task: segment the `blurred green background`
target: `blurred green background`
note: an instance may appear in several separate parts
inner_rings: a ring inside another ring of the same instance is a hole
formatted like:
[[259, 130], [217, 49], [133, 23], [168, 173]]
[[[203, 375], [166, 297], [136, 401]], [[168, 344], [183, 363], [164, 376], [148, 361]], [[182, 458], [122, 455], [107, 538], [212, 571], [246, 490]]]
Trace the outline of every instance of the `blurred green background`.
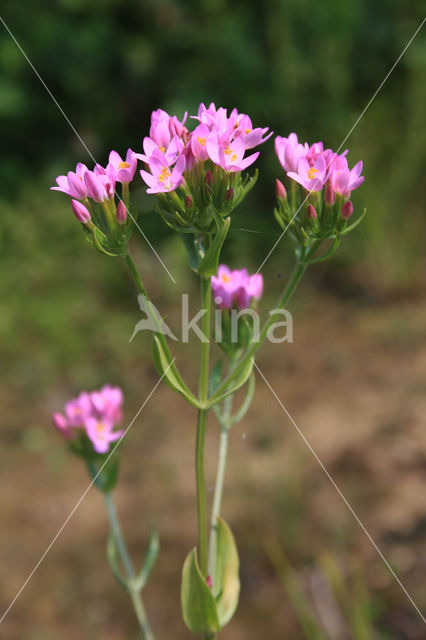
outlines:
[[[324, 1], [126, 0], [64, 0], [41, 2], [3, 0], [1, 16], [96, 159], [105, 164], [109, 150], [140, 150], [152, 110], [160, 107], [180, 116], [209, 101], [250, 114], [255, 126], [268, 126], [280, 136], [295, 130], [303, 141], [319, 141], [338, 149], [420, 23], [425, 3], [392, 0]], [[5, 383], [0, 392], [3, 410], [2, 503], [3, 527], [0, 550], [6, 561], [5, 606], [59, 524], [55, 483], [68, 498], [62, 509], [67, 516], [81, 468], [65, 456], [63, 444], [47, 428], [49, 413], [80, 388], [101, 386], [107, 379], [126, 388], [129, 420], [155, 382], [148, 340], [127, 344], [138, 315], [133, 287], [121, 263], [97, 255], [85, 242], [64, 195], [48, 191], [58, 174], [66, 173], [78, 161], [92, 163], [84, 148], [2, 24], [0, 24], [0, 259], [2, 295], [0, 301], [1, 363]], [[334, 260], [312, 271], [295, 307], [307, 345], [279, 371], [271, 353], [265, 369], [279, 385], [283, 375], [307, 375], [304, 362], [312, 364], [312, 384], [305, 378], [307, 398], [297, 386], [288, 390], [296, 408], [329, 398], [329, 407], [343, 402], [344, 389], [336, 387], [338, 377], [361, 395], [351, 418], [354, 432], [365, 419], [371, 426], [364, 442], [337, 444], [341, 421], [329, 416], [329, 461], [362, 502], [365, 496], [357, 483], [366, 478], [363, 471], [344, 463], [354, 450], [365, 462], [374, 440], [379, 457], [390, 433], [398, 444], [407, 405], [414, 412], [410, 426], [420, 439], [418, 419], [426, 386], [424, 308], [426, 161], [426, 37], [422, 29], [347, 140], [350, 166], [363, 159], [365, 183], [354, 195], [354, 205], [368, 209], [366, 220], [343, 244]], [[105, 532], [98, 503], [97, 551], [88, 571], [68, 556], [75, 540], [71, 534], [40, 583], [57, 594], [49, 610], [32, 592], [32, 626], [11, 615], [8, 638], [128, 637], [112, 614], [116, 592], [111, 579], [110, 593], [99, 591], [99, 572]], [[315, 571], [320, 553], [332, 543], [344, 554], [352, 542], [350, 517], [331, 534], [326, 525], [321, 533], [315, 514], [307, 519], [323, 543], [310, 555], [300, 541], [300, 519], [306, 518], [315, 471], [309, 467], [303, 475], [297, 462], [303, 454], [290, 441], [289, 471], [267, 484], [263, 454], [283, 443], [273, 429], [273, 410], [264, 388], [252, 420], [252, 455], [242, 448], [267, 519], [276, 510], [275, 535], [283, 533], [293, 564]], [[261, 148], [259, 181], [251, 195], [234, 217], [225, 256], [232, 264], [257, 269], [279, 233], [272, 216], [274, 179], [282, 174], [270, 141]], [[194, 287], [179, 243], [156, 216], [141, 181], [136, 178], [133, 194], [142, 211], [141, 226], [179, 283], [175, 288], [141, 237], [135, 234], [134, 251], [159, 307], [174, 318], [177, 295]], [[281, 606], [271, 567], [258, 557], [263, 543], [252, 534], [249, 498], [254, 487], [235, 473], [245, 508], [234, 516], [248, 570], [243, 604], [254, 608], [245, 625], [240, 621], [224, 638], [248, 638], [276, 613], [268, 599]], [[158, 514], [175, 507], [160, 496], [175, 487], [174, 462], [159, 445], [184, 446], [164, 433], [167, 411], [154, 411], [136, 437], [136, 453], [124, 484], [130, 492], [141, 460], [149, 469], [151, 451], [162, 472], [158, 490], [142, 496]], [[422, 638], [422, 630], [409, 605], [404, 605], [374, 564], [372, 588], [380, 594], [367, 615], [381, 621], [382, 638]], [[165, 520], [165, 559], [154, 606], [160, 629], [165, 614], [158, 608], [169, 580], [179, 581], [176, 568], [193, 541], [191, 526], [178, 543], [172, 534], [173, 522]], [[422, 582], [407, 558], [420, 514], [401, 519], [395, 562], [418, 593]], [[292, 258], [285, 238], [263, 269], [272, 301]], [[286, 607], [275, 627], [272, 622], [268, 637], [319, 637], [303, 633]], [[376, 512], [386, 485], [374, 461], [372, 512]], [[82, 598], [76, 585], [82, 579], [86, 599], [99, 598], [78, 620], [71, 619]], [[410, 473], [402, 464], [398, 482], [406, 483], [409, 496], [415, 490]], [[374, 638], [366, 623], [356, 621], [355, 639]], [[51, 519], [32, 515], [28, 494], [42, 510], [47, 503]], [[89, 528], [80, 554], [89, 556], [94, 529]], [[131, 634], [133, 619], [123, 598], [126, 630]], [[192, 493], [176, 512], [192, 514]], [[183, 408], [163, 390], [164, 406]], [[192, 491], [191, 474], [182, 481], [183, 496]], [[262, 586], [262, 607], [254, 597], [256, 579]], [[391, 377], [397, 362], [404, 372], [402, 382]], [[189, 428], [186, 460], [191, 464], [192, 433]], [[129, 520], [140, 499], [124, 505]], [[142, 524], [134, 530], [134, 546], [145, 532]], [[176, 602], [171, 600], [171, 619], [180, 620]], [[10, 532], [19, 524], [20, 537], [11, 543]], [[356, 576], [365, 556], [357, 549]], [[425, 442], [403, 434], [422, 451]], [[54, 563], [70, 572], [57, 578]], [[422, 478], [425, 462], [412, 462]], [[320, 345], [314, 334], [320, 324], [323, 331]], [[356, 348], [362, 355], [355, 361], [350, 355]], [[175, 638], [187, 637], [178, 625]], [[424, 551], [424, 537], [414, 541]], [[151, 481], [159, 483], [152, 467]], [[110, 613], [101, 608], [107, 599]]]

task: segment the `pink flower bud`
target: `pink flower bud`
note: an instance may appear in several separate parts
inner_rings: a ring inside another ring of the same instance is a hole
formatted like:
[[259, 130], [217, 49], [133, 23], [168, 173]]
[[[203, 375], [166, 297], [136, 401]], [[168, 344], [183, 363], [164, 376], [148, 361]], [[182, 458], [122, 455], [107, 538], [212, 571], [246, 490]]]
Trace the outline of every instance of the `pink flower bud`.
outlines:
[[209, 170], [208, 170], [205, 176], [205, 183], [210, 186], [214, 185], [213, 184], [213, 175], [211, 171]]
[[185, 199], [185, 207], [189, 209], [193, 207], [193, 199], [189, 194]]
[[127, 218], [127, 209], [122, 200], [120, 200], [116, 208], [116, 219], [119, 224], [123, 224], [126, 222]]
[[325, 192], [324, 199], [326, 206], [330, 207], [331, 206], [335, 203], [335, 193], [330, 185], [329, 184], [326, 188]]
[[233, 200], [234, 196], [234, 190], [232, 187], [226, 191], [225, 196], [225, 200], [226, 202], [230, 202]]
[[353, 213], [353, 205], [350, 199], [342, 206], [341, 213], [341, 215], [342, 219], [346, 220], [350, 218]]
[[285, 200], [287, 197], [287, 192], [282, 182], [278, 179], [276, 179], [276, 196], [278, 200]]
[[317, 213], [315, 209], [312, 204], [308, 204], [307, 213], [308, 218], [309, 220], [313, 220], [317, 219]]
[[212, 578], [209, 574], [206, 578], [206, 582], [208, 587], [211, 589], [213, 588], [213, 583]]
[[84, 224], [88, 223], [91, 219], [91, 217], [87, 207], [80, 202], [76, 200], [72, 199], [71, 204], [73, 212], [78, 221]]

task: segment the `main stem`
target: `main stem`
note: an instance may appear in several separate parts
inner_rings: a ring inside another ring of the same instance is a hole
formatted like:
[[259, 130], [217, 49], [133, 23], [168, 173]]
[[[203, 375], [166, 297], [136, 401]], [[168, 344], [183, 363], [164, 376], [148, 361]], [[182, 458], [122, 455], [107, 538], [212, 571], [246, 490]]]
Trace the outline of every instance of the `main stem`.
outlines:
[[[208, 409], [200, 409], [198, 412], [196, 446], [196, 479], [199, 547], [199, 563], [202, 574], [207, 578], [208, 564], [208, 536], [207, 527], [206, 494], [204, 472], [204, 450], [205, 436], [208, 414]], [[210, 278], [201, 278], [201, 301], [202, 307], [205, 311], [202, 318], [202, 324], [201, 329], [206, 341], [201, 341], [200, 364], [199, 395], [200, 403], [205, 404], [208, 399], [209, 367], [210, 342], [211, 320], [211, 293]]]
[[208, 570], [210, 576], [212, 577], [213, 587], [216, 587], [215, 582], [216, 576], [217, 542], [217, 520], [220, 514], [223, 493], [225, 472], [226, 466], [228, 446], [229, 427], [221, 424], [221, 429], [216, 480], [212, 507], [210, 527], [210, 540], [209, 547]]
[[129, 580], [128, 583], [129, 592], [136, 615], [145, 640], [154, 640], [154, 636], [149, 624], [142, 598], [141, 592], [133, 586], [132, 582], [135, 577], [135, 573], [133, 565], [125, 543], [113, 497], [111, 492], [104, 493], [106, 508], [111, 529], [118, 552]]

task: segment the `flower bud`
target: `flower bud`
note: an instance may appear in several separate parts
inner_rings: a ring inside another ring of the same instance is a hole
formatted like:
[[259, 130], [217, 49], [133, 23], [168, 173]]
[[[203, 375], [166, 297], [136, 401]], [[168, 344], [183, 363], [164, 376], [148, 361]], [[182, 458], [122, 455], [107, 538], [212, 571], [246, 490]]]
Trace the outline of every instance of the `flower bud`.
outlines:
[[90, 197], [96, 202], [100, 203], [108, 199], [107, 191], [104, 183], [100, 176], [104, 174], [97, 174], [91, 171], [86, 171], [84, 178], [88, 191]]
[[213, 588], [213, 583], [212, 578], [209, 574], [206, 578], [206, 582], [208, 587], [211, 589]]
[[73, 212], [78, 221], [84, 224], [88, 223], [91, 219], [91, 217], [87, 207], [77, 200], [72, 199], [71, 204]]
[[307, 216], [309, 220], [314, 220], [318, 218], [317, 213], [315, 209], [312, 204], [309, 203], [308, 205], [307, 212]]
[[127, 209], [122, 200], [120, 200], [116, 208], [116, 219], [119, 224], [123, 224], [126, 222], [127, 218]]
[[353, 205], [350, 199], [342, 206], [341, 211], [341, 215], [342, 219], [346, 220], [350, 218], [353, 213]]
[[329, 184], [326, 188], [325, 192], [324, 199], [326, 206], [330, 207], [331, 206], [335, 203], [335, 193], [331, 186]]
[[214, 185], [213, 184], [213, 175], [211, 171], [209, 169], [206, 173], [205, 178], [205, 183], [210, 186]]
[[188, 210], [189, 209], [193, 207], [193, 198], [189, 195], [187, 195], [185, 199], [185, 206]]
[[232, 187], [226, 191], [225, 196], [225, 201], [229, 203], [230, 202], [233, 200], [234, 196], [234, 190]]
[[278, 179], [276, 179], [276, 196], [278, 200], [285, 200], [287, 197], [287, 192], [282, 182]]

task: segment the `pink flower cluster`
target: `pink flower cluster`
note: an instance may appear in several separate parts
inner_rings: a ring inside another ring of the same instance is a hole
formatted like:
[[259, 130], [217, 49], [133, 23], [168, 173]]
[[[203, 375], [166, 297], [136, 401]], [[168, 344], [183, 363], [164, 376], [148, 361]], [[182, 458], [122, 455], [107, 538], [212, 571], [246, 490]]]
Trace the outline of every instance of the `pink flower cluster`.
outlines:
[[75, 398], [67, 402], [64, 408], [64, 413], [53, 413], [53, 420], [56, 427], [66, 439], [71, 440], [81, 431], [85, 433], [93, 445], [94, 450], [101, 455], [109, 450], [110, 443], [116, 441], [123, 435], [124, 431], [114, 431], [115, 426], [122, 421], [122, 410], [123, 396], [121, 388], [104, 385], [99, 391], [87, 392], [82, 392]]
[[361, 160], [350, 170], [346, 157], [347, 151], [340, 155], [329, 149], [324, 149], [323, 142], [318, 142], [311, 145], [299, 143], [296, 133], [291, 133], [288, 138], [277, 136], [275, 140], [275, 150], [279, 160], [288, 177], [299, 183], [308, 191], [321, 191], [325, 185], [330, 188], [329, 195], [332, 199], [335, 192], [346, 199], [350, 197], [351, 192], [363, 183], [364, 178], [361, 174], [363, 165]]
[[258, 300], [262, 296], [263, 290], [263, 278], [261, 274], [257, 274], [249, 275], [248, 271], [244, 268], [240, 270], [231, 270], [225, 265], [219, 265], [217, 276], [213, 276], [211, 280], [211, 284], [216, 303], [219, 308], [228, 309], [232, 307], [236, 307], [241, 310], [249, 307], [253, 299]]
[[234, 108], [229, 116], [224, 108], [217, 109], [212, 102], [207, 109], [204, 103], [200, 105], [197, 115], [191, 117], [199, 123], [191, 133], [185, 126], [187, 113], [182, 121], [160, 109], [152, 113], [150, 133], [143, 141], [143, 153], [137, 157], [145, 162], [149, 171], [141, 170], [141, 175], [148, 187], [147, 193], [162, 193], [175, 190], [184, 182], [184, 171], [191, 171], [196, 164], [208, 160], [228, 172], [241, 172], [258, 159], [259, 151], [245, 157], [245, 152], [266, 141], [273, 133], [268, 133], [268, 128], [254, 128], [248, 115], [239, 113]]
[[50, 189], [63, 192], [73, 198], [72, 203], [73, 212], [79, 221], [85, 224], [91, 219], [89, 210], [81, 201], [87, 202], [88, 197], [98, 204], [109, 200], [113, 200], [117, 183], [128, 184], [133, 180], [137, 166], [137, 155], [129, 149], [124, 160], [116, 151], [111, 151], [109, 155], [109, 161], [106, 167], [96, 164], [92, 172], [85, 164], [78, 163], [75, 172], [69, 171], [67, 175], [61, 175], [56, 178], [57, 185]]

